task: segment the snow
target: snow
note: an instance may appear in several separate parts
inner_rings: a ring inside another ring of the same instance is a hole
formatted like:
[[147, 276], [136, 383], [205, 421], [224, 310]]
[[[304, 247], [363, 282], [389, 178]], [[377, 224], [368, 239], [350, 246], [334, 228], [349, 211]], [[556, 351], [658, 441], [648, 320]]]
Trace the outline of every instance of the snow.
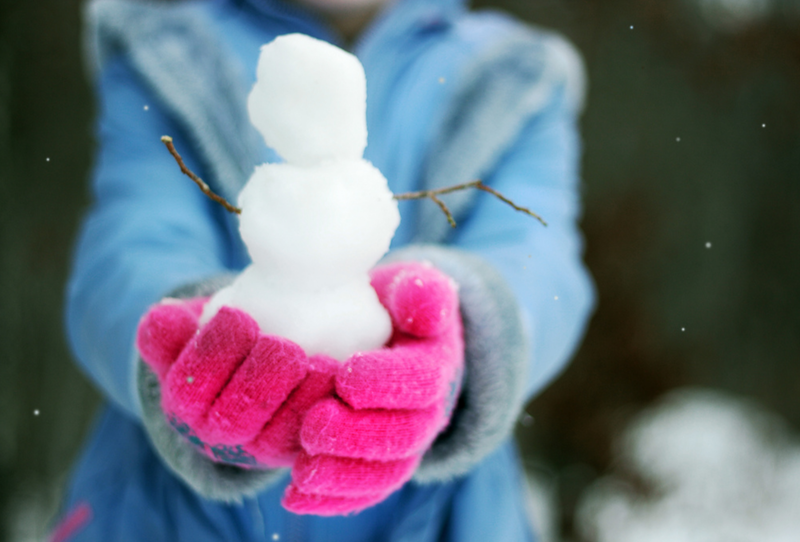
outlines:
[[361, 158], [367, 143], [366, 110], [366, 82], [363, 68], [355, 56], [325, 42], [300, 34], [289, 34], [278, 38], [262, 47], [256, 73], [257, 81], [248, 99], [248, 108], [252, 122], [262, 134], [266, 143], [288, 162], [300, 165], [315, 165], [325, 160], [346, 159], [357, 160]]
[[557, 542], [558, 538], [557, 487], [553, 476], [545, 470], [539, 469], [533, 469], [526, 472], [525, 478], [526, 510], [536, 533], [538, 542]]
[[525, 412], [520, 420], [520, 423], [525, 427], [529, 427], [533, 426], [534, 422], [534, 418], [530, 414], [526, 413]]
[[800, 446], [790, 438], [779, 420], [750, 403], [712, 391], [684, 390], [671, 395], [661, 406], [641, 415], [626, 431], [622, 440], [622, 463], [655, 490], [648, 498], [639, 497], [623, 480], [613, 476], [604, 478], [589, 490], [579, 508], [579, 524], [586, 539], [597, 542], [704, 542], [712, 540], [735, 540], [739, 542], [780, 542], [797, 541], [800, 530]]
[[773, 9], [774, 0], [695, 0], [704, 19], [713, 26], [725, 31], [737, 32], [768, 17]]
[[253, 123], [287, 163], [259, 165], [239, 196], [241, 234], [253, 262], [231, 286], [218, 292], [207, 305], [200, 323], [205, 323], [224, 305], [240, 308], [256, 319], [263, 333], [281, 335], [299, 344], [310, 355], [323, 353], [342, 361], [355, 352], [383, 347], [391, 334], [391, 321], [369, 282], [369, 271], [387, 251], [400, 219], [397, 204], [381, 172], [361, 157], [366, 144], [366, 85], [362, 67], [355, 57], [328, 44], [300, 34], [281, 36], [261, 49], [257, 81], [247, 101]]

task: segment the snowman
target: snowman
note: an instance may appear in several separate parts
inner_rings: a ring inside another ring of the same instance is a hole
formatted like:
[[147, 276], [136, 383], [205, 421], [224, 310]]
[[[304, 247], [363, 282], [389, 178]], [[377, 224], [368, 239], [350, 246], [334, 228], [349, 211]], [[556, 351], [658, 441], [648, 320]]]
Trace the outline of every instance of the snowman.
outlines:
[[365, 73], [356, 57], [332, 45], [301, 34], [282, 35], [262, 48], [257, 68], [256, 81], [247, 101], [250, 118], [268, 145], [284, 159], [284, 163], [258, 165], [239, 196], [241, 236], [253, 261], [231, 285], [217, 292], [205, 306], [200, 325], [208, 321], [223, 305], [242, 309], [256, 320], [262, 333], [282, 336], [299, 344], [308, 355], [325, 354], [342, 362], [354, 353], [383, 347], [392, 333], [391, 320], [370, 284], [369, 271], [388, 250], [400, 218], [396, 203], [383, 174], [362, 156], [367, 143]]

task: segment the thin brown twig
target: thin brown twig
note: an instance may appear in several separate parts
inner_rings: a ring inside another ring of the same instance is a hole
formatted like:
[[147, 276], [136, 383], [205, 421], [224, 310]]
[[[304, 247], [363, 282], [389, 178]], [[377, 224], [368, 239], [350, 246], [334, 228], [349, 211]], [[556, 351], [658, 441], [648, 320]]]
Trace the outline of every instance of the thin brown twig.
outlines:
[[[446, 216], [449, 223], [450, 223], [451, 227], [456, 228], [456, 223], [453, 217], [451, 212], [445, 203], [434, 194], [428, 194], [428, 197], [437, 204]], [[395, 197], [395, 199], [401, 199]]]
[[[428, 198], [437, 204], [446, 216], [451, 227], [456, 227], [456, 223], [449, 208], [438, 196], [465, 189], [474, 188], [490, 193], [516, 210], [524, 213], [536, 219], [546, 227], [546, 221], [542, 217], [526, 208], [517, 205], [497, 191], [478, 180], [474, 180], [466, 183], [438, 189], [396, 194], [392, 197], [397, 200], [407, 200]], [[204, 194], [221, 205], [231, 213], [241, 214], [241, 209], [232, 205], [226, 200], [212, 191], [208, 185], [188, 168], [175, 148], [171, 137], [165, 135], [160, 138], [178, 164], [182, 172], [195, 182]]]
[[179, 153], [175, 149], [172, 138], [166, 135], [161, 137], [161, 141], [165, 144], [170, 153], [178, 164], [182, 172], [196, 183], [203, 193], [216, 202], [222, 205], [227, 211], [241, 215], [241, 209], [232, 205], [224, 198], [213, 192], [207, 184], [187, 167]]
[[429, 198], [438, 204], [447, 217], [448, 221], [453, 228], [457, 225], [451, 213], [447, 207], [437, 196], [465, 189], [474, 188], [487, 192], [493, 195], [516, 210], [524, 213], [538, 220], [542, 225], [547, 226], [546, 222], [542, 217], [526, 208], [519, 206], [492, 188], [482, 183], [481, 179], [439, 189], [403, 193], [394, 195], [395, 200], [405, 200]]

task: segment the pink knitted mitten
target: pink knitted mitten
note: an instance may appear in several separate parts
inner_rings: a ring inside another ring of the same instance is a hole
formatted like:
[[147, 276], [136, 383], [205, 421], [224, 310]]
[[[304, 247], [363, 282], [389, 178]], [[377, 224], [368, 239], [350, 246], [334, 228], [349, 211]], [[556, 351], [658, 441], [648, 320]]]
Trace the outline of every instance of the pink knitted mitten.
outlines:
[[356, 354], [339, 366], [335, 379], [335, 394], [320, 401], [309, 410], [303, 423], [300, 436], [303, 449], [292, 471], [292, 482], [285, 493], [283, 505], [292, 512], [322, 515], [336, 515], [356, 512], [380, 502], [410, 479], [425, 452], [448, 423], [459, 392], [464, 366], [464, 346], [456, 285], [450, 279], [429, 265], [417, 263], [399, 263], [376, 268], [372, 274], [372, 283], [381, 302], [391, 315], [394, 329], [393, 337], [385, 348]]
[[200, 450], [214, 460], [246, 468], [291, 466], [300, 450], [299, 433], [303, 417], [310, 407], [333, 391], [334, 374], [339, 364], [320, 355], [309, 359], [298, 345], [284, 338], [261, 334], [255, 321], [242, 311], [225, 306], [198, 332], [198, 318], [207, 299], [174, 300], [168, 299], [152, 307], [139, 323], [136, 343], [141, 356], [156, 374], [161, 385], [161, 406], [170, 424]]

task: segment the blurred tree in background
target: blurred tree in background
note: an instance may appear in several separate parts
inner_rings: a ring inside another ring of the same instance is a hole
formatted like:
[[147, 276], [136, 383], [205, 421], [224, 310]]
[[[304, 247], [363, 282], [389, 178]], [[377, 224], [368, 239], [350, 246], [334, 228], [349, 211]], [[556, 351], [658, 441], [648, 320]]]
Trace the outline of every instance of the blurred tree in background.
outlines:
[[0, 3], [0, 205], [0, 285], [0, 488], [0, 539], [27, 540], [43, 539], [48, 519], [58, 502], [58, 490], [80, 445], [98, 399], [96, 393], [72, 363], [63, 333], [62, 300], [72, 244], [79, 218], [88, 203], [87, 172], [90, 166], [92, 98], [80, 61], [80, 1], [46, 0], [39, 2], [4, 2]]
[[599, 289], [599, 306], [577, 356], [560, 379], [527, 407], [534, 424], [518, 433], [527, 457], [548, 464], [556, 483], [565, 535], [572, 535], [572, 513], [580, 494], [612, 461], [611, 440], [630, 416], [671, 388], [685, 384], [713, 387], [752, 397], [800, 428], [800, 273], [800, 182], [800, 3], [759, 0], [602, 0], [524, 1], [508, 2], [507, 7], [526, 19], [564, 32], [581, 49], [588, 67], [590, 87], [588, 106], [583, 119], [586, 259]]
[[[571, 537], [573, 508], [583, 489], [610, 466], [612, 438], [627, 418], [673, 387], [687, 385], [711, 386], [753, 397], [800, 428], [800, 250], [800, 182], [800, 3], [795, 0], [480, 0], [476, 7], [503, 8], [533, 23], [563, 32], [579, 47], [587, 63], [590, 85], [588, 107], [583, 119], [586, 258], [598, 285], [600, 304], [574, 362], [558, 380], [528, 407], [529, 416], [518, 432], [529, 466], [546, 470], [556, 486], [564, 536]], [[22, 3], [0, 2], [0, 233], [2, 240], [0, 315], [0, 540], [34, 540], [43, 538], [70, 466], [100, 398], [71, 362], [62, 326], [62, 298], [73, 240], [80, 217], [89, 202], [87, 182], [92, 152], [92, 96], [80, 61], [80, 0], [45, 0]]]

